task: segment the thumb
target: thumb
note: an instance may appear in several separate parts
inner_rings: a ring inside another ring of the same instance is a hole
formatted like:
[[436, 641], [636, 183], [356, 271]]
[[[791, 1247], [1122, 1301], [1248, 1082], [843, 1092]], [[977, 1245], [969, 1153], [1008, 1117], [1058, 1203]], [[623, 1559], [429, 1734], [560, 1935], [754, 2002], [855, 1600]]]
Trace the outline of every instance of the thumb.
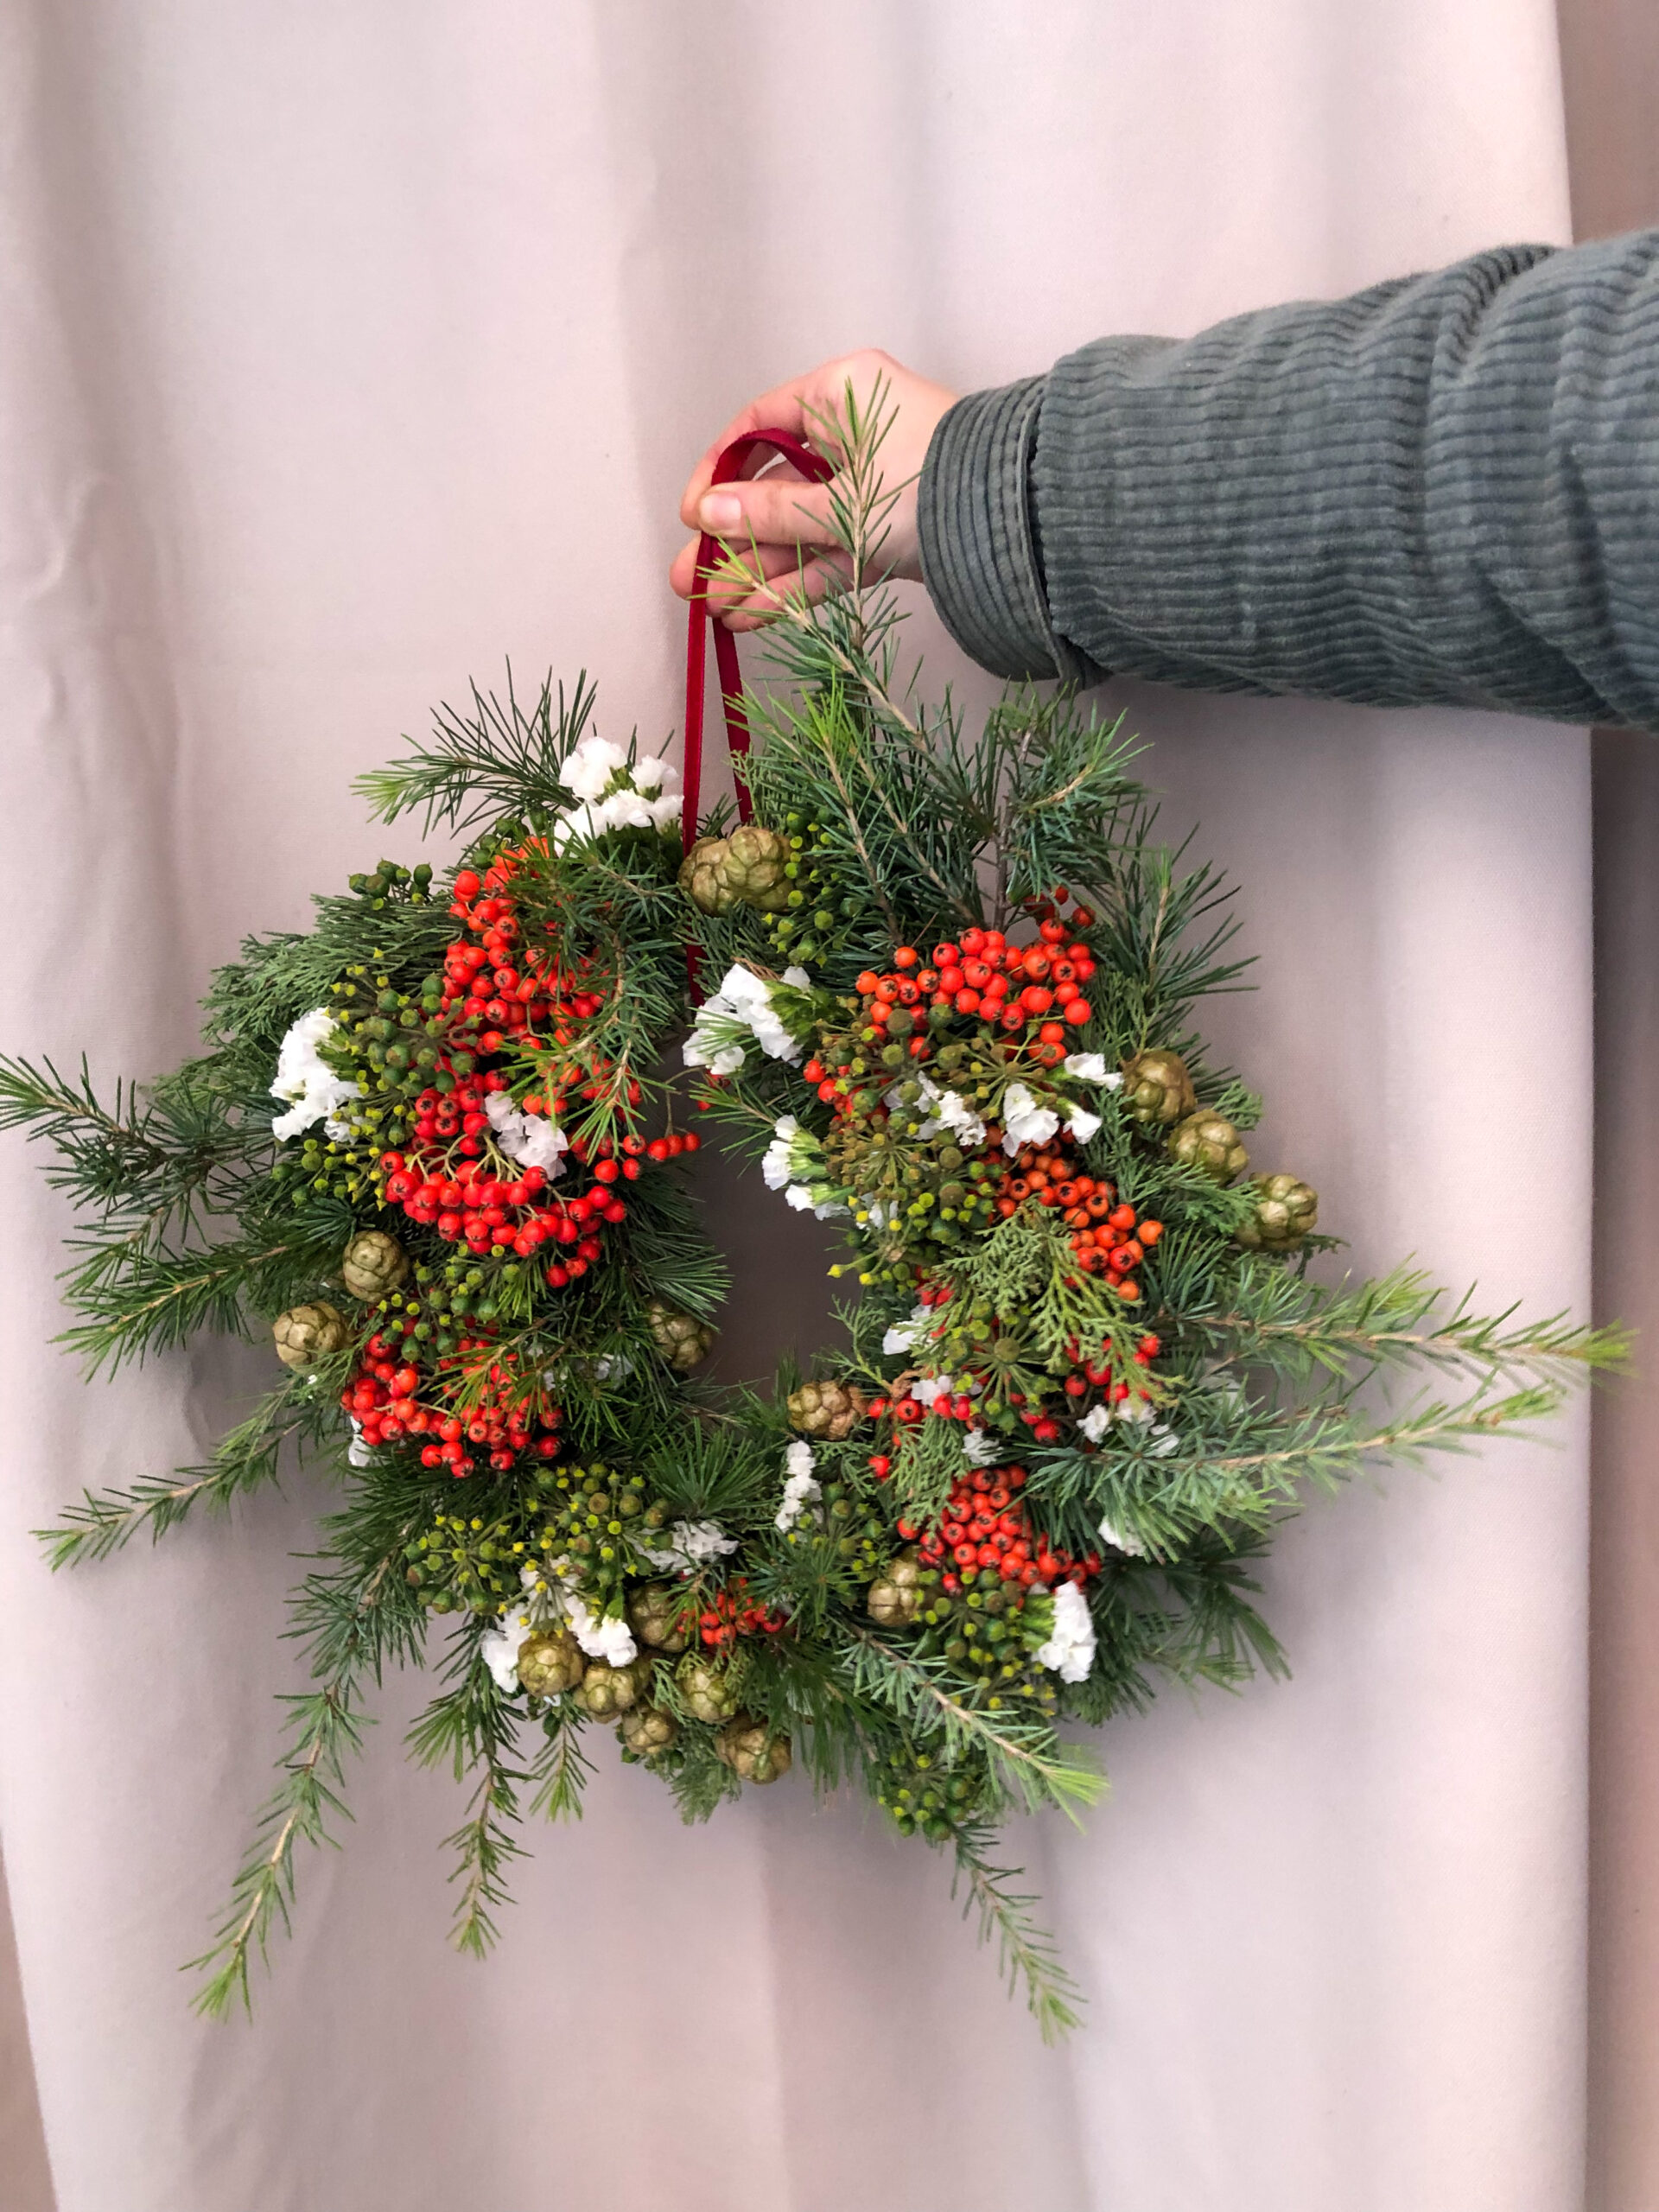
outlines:
[[703, 494], [698, 505], [697, 519], [701, 528], [743, 549], [752, 539], [756, 544], [830, 546], [839, 543], [831, 519], [830, 487], [810, 484], [795, 476], [778, 474], [753, 481], [740, 481], [713, 487]]

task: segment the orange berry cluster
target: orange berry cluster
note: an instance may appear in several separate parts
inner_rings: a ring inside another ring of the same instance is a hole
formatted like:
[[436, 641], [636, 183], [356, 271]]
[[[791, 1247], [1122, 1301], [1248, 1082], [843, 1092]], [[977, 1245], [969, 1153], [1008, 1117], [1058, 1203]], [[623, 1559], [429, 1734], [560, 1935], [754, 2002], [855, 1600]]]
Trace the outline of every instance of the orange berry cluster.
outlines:
[[998, 1214], [1007, 1218], [1022, 1201], [1034, 1197], [1046, 1209], [1059, 1210], [1072, 1234], [1071, 1243], [1083, 1274], [1104, 1274], [1119, 1297], [1129, 1304], [1140, 1301], [1143, 1289], [1133, 1272], [1162, 1236], [1164, 1225], [1155, 1218], [1138, 1219], [1135, 1207], [1118, 1202], [1113, 1184], [1079, 1171], [1069, 1132], [1061, 1131], [1046, 1147], [1022, 1148], [991, 1194]]
[[457, 1478], [474, 1472], [479, 1462], [475, 1449], [495, 1471], [507, 1471], [524, 1452], [550, 1460], [559, 1453], [560, 1408], [524, 1402], [511, 1369], [496, 1363], [488, 1366], [485, 1390], [464, 1413], [443, 1402], [475, 1378], [492, 1342], [480, 1334], [462, 1338], [456, 1351], [436, 1359], [437, 1375], [424, 1375], [410, 1358], [408, 1340], [415, 1324], [406, 1318], [370, 1337], [340, 1403], [360, 1425], [364, 1443], [374, 1446], [424, 1436], [420, 1459], [426, 1467], [447, 1465]]
[[985, 1571], [1027, 1588], [1039, 1582], [1051, 1587], [1064, 1579], [1082, 1586], [1102, 1570], [1102, 1555], [1092, 1551], [1078, 1560], [1035, 1529], [1019, 1495], [1028, 1478], [1026, 1468], [1011, 1465], [969, 1471], [957, 1478], [937, 1523], [927, 1529], [901, 1519], [897, 1525], [900, 1537], [916, 1542], [923, 1564], [940, 1569], [942, 1588], [952, 1595], [962, 1588], [963, 1579]]

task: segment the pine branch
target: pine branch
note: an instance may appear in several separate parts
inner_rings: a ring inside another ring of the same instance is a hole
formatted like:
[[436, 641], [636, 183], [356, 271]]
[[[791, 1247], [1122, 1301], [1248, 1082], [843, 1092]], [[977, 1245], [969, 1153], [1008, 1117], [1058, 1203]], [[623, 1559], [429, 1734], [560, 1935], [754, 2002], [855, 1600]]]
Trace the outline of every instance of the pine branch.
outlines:
[[1619, 1371], [1628, 1363], [1630, 1337], [1624, 1329], [1578, 1325], [1561, 1313], [1510, 1327], [1516, 1306], [1487, 1318], [1471, 1311], [1472, 1292], [1465, 1293], [1442, 1318], [1433, 1318], [1447, 1296], [1425, 1272], [1405, 1266], [1375, 1281], [1325, 1291], [1279, 1268], [1247, 1262], [1240, 1271], [1230, 1310], [1218, 1314], [1187, 1313], [1181, 1319], [1188, 1328], [1230, 1340], [1228, 1359], [1244, 1364], [1289, 1352], [1298, 1362], [1341, 1374], [1357, 1359], [1372, 1364], [1420, 1361], [1483, 1369], [1493, 1373], [1529, 1372], [1555, 1378], [1576, 1368]]
[[509, 664], [505, 704], [473, 685], [471, 716], [444, 705], [436, 711], [435, 736], [429, 744], [358, 779], [353, 788], [368, 802], [373, 817], [388, 823], [410, 811], [423, 812], [423, 834], [440, 824], [461, 830], [512, 817], [542, 830], [572, 796], [559, 782], [560, 769], [590, 722], [596, 695], [582, 673], [568, 702], [562, 683], [556, 693], [550, 674], [528, 714], [517, 701]]
[[405, 1520], [395, 1542], [376, 1560], [346, 1566], [335, 1577], [309, 1576], [295, 1597], [293, 1635], [307, 1637], [316, 1688], [281, 1697], [295, 1742], [281, 1764], [283, 1778], [258, 1815], [251, 1851], [233, 1882], [230, 1905], [211, 1948], [188, 1965], [208, 1977], [194, 1999], [199, 2012], [221, 2018], [237, 1999], [251, 2012], [250, 1964], [254, 1952], [267, 1964], [271, 1932], [290, 1933], [298, 1846], [337, 1847], [330, 1818], [351, 1819], [342, 1795], [346, 1757], [361, 1752], [365, 1719], [360, 1709], [364, 1683], [379, 1678], [386, 1654], [409, 1659], [418, 1654], [422, 1620], [398, 1573], [411, 1522]]
[[531, 1768], [529, 1780], [532, 1785], [530, 1814], [552, 1821], [582, 1818], [583, 1793], [594, 1767], [581, 1749], [581, 1727], [572, 1713], [563, 1712], [556, 1715], [556, 1726], [548, 1724], [548, 1739]]
[[963, 1894], [963, 1918], [977, 1914], [979, 1944], [996, 1942], [999, 1974], [1013, 1992], [1024, 1985], [1030, 2010], [1046, 2044], [1052, 2045], [1080, 2024], [1081, 1992], [1060, 1962], [1057, 1940], [1036, 1921], [1032, 1910], [1038, 1899], [1010, 1887], [1023, 1870], [999, 1868], [988, 1858], [989, 1834], [982, 1827], [960, 1831], [955, 1840], [956, 1861], [951, 1895]]
[[480, 1752], [480, 1775], [465, 1823], [444, 1840], [444, 1847], [458, 1853], [458, 1863], [450, 1878], [460, 1886], [450, 1940], [458, 1950], [482, 1959], [500, 1938], [497, 1913], [510, 1901], [506, 1872], [512, 1860], [525, 1855], [524, 1847], [513, 1835], [510, 1824], [519, 1819], [515, 1787], [524, 1776], [507, 1766], [493, 1741]]
[[244, 1297], [264, 1304], [266, 1286], [281, 1262], [323, 1273], [338, 1255], [293, 1236], [237, 1240], [199, 1250], [111, 1250], [102, 1244], [88, 1247], [67, 1277], [66, 1300], [86, 1318], [64, 1332], [60, 1340], [82, 1357], [89, 1376], [180, 1344], [203, 1329], [227, 1334], [245, 1334]]
[[200, 1504], [223, 1510], [236, 1498], [278, 1478], [282, 1452], [289, 1440], [315, 1438], [319, 1411], [311, 1399], [300, 1397], [301, 1380], [295, 1376], [268, 1395], [251, 1414], [220, 1439], [207, 1465], [178, 1470], [170, 1479], [140, 1479], [129, 1489], [102, 1493], [84, 1491], [82, 1504], [67, 1510], [62, 1526], [32, 1532], [47, 1545], [52, 1568], [106, 1558], [146, 1528], [155, 1541]]
[[518, 1716], [497, 1688], [481, 1656], [476, 1630], [464, 1628], [443, 1670], [453, 1686], [432, 1700], [410, 1727], [407, 1739], [412, 1754], [422, 1765], [448, 1764], [457, 1781], [472, 1770], [478, 1777], [466, 1821], [444, 1840], [444, 1847], [459, 1854], [450, 1879], [460, 1886], [451, 1938], [456, 1948], [481, 1958], [499, 1938], [496, 1913], [508, 1902], [507, 1872], [512, 1861], [525, 1853], [511, 1831], [518, 1820], [518, 1787], [531, 1777], [513, 1762]]
[[1104, 1777], [1078, 1752], [1058, 1742], [1050, 1728], [1012, 1713], [996, 1716], [960, 1702], [948, 1689], [949, 1674], [944, 1662], [902, 1651], [850, 1623], [846, 1632], [854, 1646], [853, 1694], [875, 1702], [928, 1733], [943, 1731], [948, 1757], [958, 1756], [970, 1745], [985, 1754], [1007, 1797], [1032, 1811], [1045, 1804], [1055, 1805], [1076, 1821], [1076, 1808], [1095, 1802], [1104, 1790]]
[[234, 1880], [229, 1912], [211, 1949], [190, 1962], [190, 1969], [209, 1975], [194, 1999], [195, 2008], [210, 2018], [221, 2018], [237, 2000], [251, 2013], [249, 1969], [253, 1952], [267, 1963], [270, 1935], [278, 1923], [284, 1936], [291, 1930], [290, 1910], [295, 1892], [295, 1851], [301, 1843], [336, 1847], [328, 1827], [329, 1816], [351, 1817], [340, 1793], [346, 1756], [361, 1751], [363, 1720], [356, 1707], [358, 1684], [347, 1670], [315, 1691], [283, 1697], [295, 1746], [283, 1764], [284, 1779], [260, 1813], [251, 1855]]

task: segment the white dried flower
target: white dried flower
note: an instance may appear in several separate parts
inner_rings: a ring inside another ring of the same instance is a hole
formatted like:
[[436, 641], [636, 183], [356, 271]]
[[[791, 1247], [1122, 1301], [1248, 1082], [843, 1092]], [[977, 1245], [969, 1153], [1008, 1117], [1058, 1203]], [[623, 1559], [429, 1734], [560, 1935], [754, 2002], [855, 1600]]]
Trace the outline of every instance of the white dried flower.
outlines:
[[281, 1041], [270, 1095], [289, 1107], [289, 1111], [272, 1118], [272, 1135], [279, 1141], [287, 1141], [323, 1120], [328, 1137], [343, 1142], [352, 1135], [350, 1125], [337, 1118], [341, 1106], [362, 1095], [356, 1083], [338, 1077], [321, 1058], [320, 1047], [335, 1030], [337, 1024], [326, 1009], [315, 1009], [303, 1015], [290, 1027]]
[[1002, 1103], [1003, 1150], [1011, 1156], [1027, 1145], [1044, 1146], [1054, 1136], [1059, 1127], [1059, 1113], [1050, 1108], [1039, 1106], [1026, 1084], [1017, 1083], [1008, 1085]]
[[963, 1438], [963, 1454], [968, 1465], [981, 1468], [996, 1465], [1007, 1457], [1008, 1447], [1005, 1440], [981, 1427], [974, 1427], [967, 1429]]
[[486, 1094], [485, 1110], [499, 1147], [506, 1157], [523, 1167], [540, 1167], [550, 1180], [566, 1172], [563, 1155], [569, 1147], [569, 1141], [555, 1119], [543, 1115], [528, 1115], [516, 1108], [509, 1092], [495, 1091]]
[[1104, 1542], [1112, 1548], [1129, 1556], [1143, 1557], [1147, 1555], [1147, 1546], [1128, 1532], [1121, 1529], [1108, 1518], [1103, 1517], [1098, 1525], [1098, 1533]]
[[[694, 1016], [692, 1033], [683, 1046], [683, 1057], [687, 1066], [702, 1066], [720, 1074], [735, 1073], [744, 1064], [746, 1051], [741, 1033], [747, 1030], [768, 1056], [792, 1064], [800, 1059], [804, 1048], [786, 1027], [772, 1005], [771, 982], [736, 963], [728, 970], [717, 991], [704, 1001]], [[810, 988], [810, 976], [798, 966], [785, 969], [782, 982], [797, 988]]]
[[1123, 1079], [1122, 1073], [1116, 1070], [1109, 1071], [1104, 1056], [1097, 1052], [1068, 1054], [1063, 1064], [1064, 1072], [1075, 1078], [1093, 1083], [1110, 1090], [1121, 1089]]
[[674, 1523], [668, 1532], [668, 1545], [655, 1548], [641, 1547], [655, 1566], [664, 1568], [685, 1569], [737, 1550], [737, 1540], [728, 1538], [715, 1521], [695, 1522], [681, 1521]]
[[1034, 1654], [1040, 1665], [1060, 1675], [1062, 1681], [1077, 1684], [1087, 1678], [1096, 1653], [1096, 1637], [1087, 1599], [1074, 1582], [1062, 1581], [1052, 1592], [1053, 1620], [1052, 1636]]
[[924, 1306], [917, 1305], [907, 1320], [891, 1325], [885, 1332], [881, 1345], [882, 1355], [890, 1357], [914, 1350], [919, 1332], [933, 1319], [931, 1309]]
[[518, 1660], [521, 1648], [535, 1628], [528, 1608], [521, 1605], [504, 1610], [498, 1621], [484, 1631], [479, 1649], [498, 1688], [505, 1694], [511, 1694], [518, 1688]]
[[815, 1457], [810, 1446], [804, 1438], [792, 1440], [785, 1453], [785, 1479], [780, 1506], [774, 1524], [780, 1532], [788, 1533], [809, 1506], [817, 1503], [822, 1496], [821, 1486], [814, 1475]]
[[614, 1666], [626, 1665], [638, 1656], [638, 1645], [626, 1618], [607, 1615], [594, 1617], [584, 1600], [568, 1589], [563, 1594], [563, 1611], [580, 1648], [588, 1656]]
[[621, 748], [594, 734], [582, 737], [562, 766], [558, 781], [582, 800], [595, 800], [604, 796], [615, 772], [626, 766], [626, 755]]

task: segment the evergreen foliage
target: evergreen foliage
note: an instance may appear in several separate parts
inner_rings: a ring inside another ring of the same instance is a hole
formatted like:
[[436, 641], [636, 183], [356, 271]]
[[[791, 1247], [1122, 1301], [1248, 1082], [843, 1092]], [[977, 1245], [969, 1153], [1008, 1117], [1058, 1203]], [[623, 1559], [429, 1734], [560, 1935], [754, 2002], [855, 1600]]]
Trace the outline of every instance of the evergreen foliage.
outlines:
[[[491, 1945], [526, 1820], [580, 1815], [590, 1730], [609, 1719], [697, 1821], [793, 1756], [820, 1791], [855, 1784], [954, 1860], [957, 1894], [1049, 2036], [1075, 2023], [1078, 1997], [995, 1840], [1007, 1815], [1052, 1807], [1076, 1819], [1103, 1778], [1062, 1727], [1144, 1707], [1165, 1679], [1231, 1686], [1286, 1662], [1256, 1606], [1255, 1568], [1277, 1525], [1313, 1485], [1547, 1421], [1579, 1377], [1621, 1357], [1618, 1333], [1475, 1310], [1408, 1267], [1367, 1284], [1313, 1273], [1333, 1242], [1271, 1214], [1258, 1185], [1171, 1141], [1176, 1106], [1241, 1141], [1262, 1102], [1204, 1052], [1201, 1001], [1242, 983], [1231, 889], [1159, 840], [1130, 741], [1066, 695], [1014, 690], [976, 731], [901, 671], [894, 598], [878, 584], [813, 606], [785, 595], [768, 637], [778, 680], [750, 700], [758, 842], [740, 854], [712, 815], [696, 899], [666, 833], [662, 765], [597, 740], [592, 689], [483, 695], [361, 787], [378, 818], [461, 831], [467, 850], [446, 880], [385, 860], [317, 906], [310, 932], [251, 939], [212, 983], [201, 1055], [146, 1088], [0, 1062], [0, 1122], [38, 1138], [80, 1218], [64, 1281], [70, 1347], [95, 1372], [213, 1332], [275, 1336], [286, 1374], [199, 1465], [81, 1499], [44, 1538], [54, 1566], [93, 1560], [312, 1462], [336, 1485], [293, 1620], [313, 1686], [287, 1700], [287, 1748], [202, 1970], [206, 2010], [248, 2000], [251, 1961], [288, 1923], [300, 1849], [337, 1841], [346, 1777], [385, 1668], [433, 1663], [440, 1681], [409, 1748], [471, 1789], [454, 1835], [457, 1944]], [[728, 1131], [796, 1206], [842, 1215], [857, 1291], [810, 1377], [781, 1374], [772, 1393], [718, 1389], [689, 1371], [728, 1287], [684, 1177], [689, 1107]], [[831, 498], [852, 574], [880, 570], [881, 423], [848, 401]], [[278, 1057], [308, 1052], [296, 1129], [272, 1131]], [[562, 1686], [532, 1695], [518, 1672], [529, 1650]], [[1433, 1387], [1393, 1403], [1390, 1385], [1414, 1370]]]

